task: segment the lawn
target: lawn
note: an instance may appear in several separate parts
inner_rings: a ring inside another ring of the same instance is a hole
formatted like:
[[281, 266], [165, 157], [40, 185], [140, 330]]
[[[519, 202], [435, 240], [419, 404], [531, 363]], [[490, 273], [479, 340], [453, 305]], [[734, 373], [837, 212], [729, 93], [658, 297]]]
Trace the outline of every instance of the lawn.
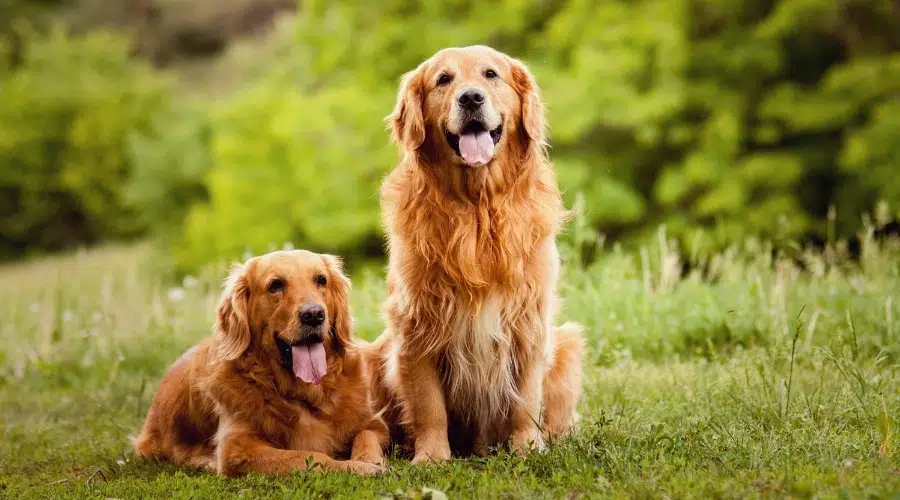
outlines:
[[[583, 322], [589, 336], [581, 430], [573, 437], [551, 445], [545, 453], [519, 458], [500, 451], [486, 459], [459, 459], [442, 466], [416, 467], [393, 455], [388, 472], [381, 478], [362, 479], [338, 473], [300, 472], [286, 478], [247, 477], [233, 480], [135, 459], [129, 446], [162, 373], [180, 353], [209, 332], [223, 267], [177, 281], [168, 265], [147, 245], [109, 247], [0, 267], [0, 498], [36, 498], [279, 497], [427, 497], [432, 488], [453, 498], [518, 497], [900, 497], [900, 244], [875, 245], [865, 238], [858, 262], [833, 248], [821, 253], [798, 253], [790, 260], [776, 259], [764, 245], [752, 245], [705, 260], [691, 272], [682, 272], [679, 256], [665, 245], [632, 254], [609, 250], [586, 269], [567, 250], [561, 287], [564, 308], [559, 319]], [[381, 330], [380, 305], [385, 290], [377, 272], [359, 272], [354, 278], [353, 304], [359, 336], [371, 339]]]

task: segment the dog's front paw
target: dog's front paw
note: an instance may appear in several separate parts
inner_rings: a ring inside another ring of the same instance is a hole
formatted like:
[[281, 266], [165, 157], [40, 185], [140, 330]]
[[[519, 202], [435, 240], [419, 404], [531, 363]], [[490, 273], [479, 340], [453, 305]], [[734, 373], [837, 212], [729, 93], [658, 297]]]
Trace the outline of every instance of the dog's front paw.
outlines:
[[538, 428], [525, 429], [514, 432], [511, 438], [511, 447], [513, 451], [521, 455], [524, 455], [532, 451], [543, 451], [545, 447], [543, 438]]
[[386, 463], [385, 457], [381, 454], [373, 454], [365, 453], [357, 456], [353, 456], [351, 460], [363, 462], [379, 466], [384, 467]]
[[371, 463], [358, 460], [349, 460], [345, 461], [341, 461], [337, 462], [337, 469], [362, 476], [376, 476], [380, 475], [384, 472], [385, 468], [381, 465]]
[[424, 452], [420, 454], [418, 452], [414, 457], [411, 462], [414, 465], [420, 465], [435, 464], [444, 462], [450, 459], [450, 455], [449, 453], [445, 455], [432, 453], [426, 453]]
[[445, 462], [451, 458], [451, 454], [449, 444], [446, 439], [441, 442], [437, 440], [424, 441], [416, 444], [414, 457], [412, 461], [414, 465]]

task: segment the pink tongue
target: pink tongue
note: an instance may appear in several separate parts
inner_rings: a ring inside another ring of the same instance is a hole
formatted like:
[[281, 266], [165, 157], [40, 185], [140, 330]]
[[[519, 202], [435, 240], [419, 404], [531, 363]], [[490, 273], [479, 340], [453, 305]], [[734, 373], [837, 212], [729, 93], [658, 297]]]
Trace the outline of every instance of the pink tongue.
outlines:
[[321, 342], [317, 342], [311, 344], [299, 346], [292, 346], [292, 352], [293, 370], [296, 377], [307, 383], [319, 384], [327, 371], [327, 367], [324, 347]]
[[459, 148], [461, 155], [466, 162], [472, 165], [487, 164], [492, 158], [494, 151], [494, 143], [489, 133], [485, 131], [475, 133], [468, 133], [460, 135], [459, 144]]

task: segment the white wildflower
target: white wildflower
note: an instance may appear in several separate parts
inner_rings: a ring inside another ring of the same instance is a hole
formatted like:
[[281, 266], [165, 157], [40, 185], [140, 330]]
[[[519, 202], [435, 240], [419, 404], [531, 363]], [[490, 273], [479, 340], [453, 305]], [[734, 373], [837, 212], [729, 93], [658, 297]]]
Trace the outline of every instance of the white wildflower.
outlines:
[[191, 275], [186, 275], [183, 279], [183, 287], [189, 289], [195, 287], [197, 283], [197, 279]]
[[185, 294], [183, 288], [179, 287], [174, 287], [169, 289], [167, 294], [169, 301], [174, 302], [179, 302], [184, 299]]
[[62, 312], [61, 318], [63, 322], [69, 322], [73, 320], [74, 318], [74, 314], [71, 310], [66, 310]]

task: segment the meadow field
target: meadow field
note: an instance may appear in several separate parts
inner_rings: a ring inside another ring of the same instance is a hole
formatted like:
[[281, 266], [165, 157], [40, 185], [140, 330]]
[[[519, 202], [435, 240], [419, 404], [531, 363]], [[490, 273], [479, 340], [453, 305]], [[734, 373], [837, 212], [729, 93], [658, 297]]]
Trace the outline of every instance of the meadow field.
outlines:
[[[295, 0], [0, 0], [0, 498], [598, 498], [900, 498], [900, 121], [900, 0], [505, 0], [487, 4], [473, 0], [299, 1]], [[134, 458], [130, 445], [164, 371], [183, 351], [210, 333], [225, 266], [243, 254], [265, 252], [284, 243], [343, 256], [352, 272], [356, 336], [370, 341], [381, 333], [386, 252], [378, 191], [399, 157], [383, 119], [395, 107], [401, 77], [442, 48], [487, 44], [525, 63], [538, 84], [549, 130], [548, 147], [564, 204], [579, 213], [560, 238], [563, 261], [561, 322], [580, 321], [589, 337], [578, 433], [524, 458], [498, 450], [488, 458], [462, 458], [437, 467], [414, 467], [395, 450], [384, 477], [366, 479], [316, 471], [283, 478], [225, 478]]]
[[[0, 267], [0, 497], [11, 498], [327, 498], [581, 498], [755, 498], [897, 498], [900, 493], [900, 366], [900, 244], [876, 241], [864, 235], [858, 259], [851, 259], [839, 245], [780, 259], [764, 245], [747, 244], [685, 268], [680, 255], [661, 237], [659, 246], [632, 254], [608, 248], [588, 267], [564, 244], [563, 309], [559, 319], [583, 322], [590, 338], [579, 432], [523, 459], [498, 449], [491, 457], [456, 459], [442, 466], [414, 467], [395, 451], [383, 477], [363, 479], [338, 473], [298, 472], [287, 478], [247, 477], [235, 480], [136, 459], [129, 447], [163, 371], [182, 351], [209, 333], [224, 267], [212, 267], [200, 275], [176, 279], [172, 267], [148, 245], [108, 246]], [[358, 337], [373, 339], [381, 330], [380, 304], [385, 292], [379, 269], [355, 272], [352, 299]]]

